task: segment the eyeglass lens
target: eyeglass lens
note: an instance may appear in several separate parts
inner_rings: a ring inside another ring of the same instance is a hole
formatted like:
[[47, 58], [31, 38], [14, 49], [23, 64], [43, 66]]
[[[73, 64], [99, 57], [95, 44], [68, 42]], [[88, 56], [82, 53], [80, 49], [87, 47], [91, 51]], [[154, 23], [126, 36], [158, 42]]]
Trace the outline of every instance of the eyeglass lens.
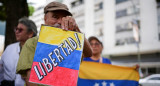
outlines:
[[19, 34], [20, 33], [24, 30], [21, 28], [17, 28], [17, 27], [13, 30], [16, 32], [17, 30]]

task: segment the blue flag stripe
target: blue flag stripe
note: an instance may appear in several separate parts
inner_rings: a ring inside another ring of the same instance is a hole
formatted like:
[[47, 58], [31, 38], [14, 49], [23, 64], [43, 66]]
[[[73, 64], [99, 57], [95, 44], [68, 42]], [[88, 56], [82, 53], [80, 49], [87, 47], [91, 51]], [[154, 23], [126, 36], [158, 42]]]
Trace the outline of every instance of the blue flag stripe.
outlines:
[[139, 83], [137, 81], [127, 80], [96, 80], [84, 79], [78, 78], [78, 86], [138, 86]]
[[[68, 53], [68, 57], [67, 55], [66, 57], [62, 50], [63, 49], [59, 48], [61, 56], [65, 57], [64, 58], [64, 59], [65, 60], [61, 59], [61, 62], [60, 62], [54, 52], [54, 49], [59, 47], [56, 45], [52, 45], [39, 42], [37, 44], [37, 48], [35, 49], [39, 50], [35, 52], [34, 60], [32, 61], [36, 62], [40, 62], [43, 63], [42, 59], [45, 58], [47, 58], [51, 64], [52, 62], [49, 57], [48, 55], [52, 52], [53, 53], [52, 56], [53, 60], [55, 57], [56, 61], [54, 62], [58, 63], [58, 66], [72, 69], [79, 70], [80, 61], [81, 57], [81, 53], [82, 51], [75, 50], [72, 52], [71, 52], [70, 56]], [[65, 48], [64, 49], [67, 53], [67, 49]]]

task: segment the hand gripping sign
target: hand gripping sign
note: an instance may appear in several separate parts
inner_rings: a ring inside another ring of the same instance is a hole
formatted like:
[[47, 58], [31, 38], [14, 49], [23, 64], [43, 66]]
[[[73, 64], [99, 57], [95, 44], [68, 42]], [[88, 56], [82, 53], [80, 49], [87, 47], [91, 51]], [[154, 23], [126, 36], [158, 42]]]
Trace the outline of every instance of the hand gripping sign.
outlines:
[[46, 26], [42, 25], [37, 45], [33, 62], [31, 70], [31, 72], [29, 80], [31, 82], [48, 85], [59, 86], [76, 86], [78, 77], [79, 68], [81, 60], [82, 53], [84, 40], [84, 34], [76, 32], [70, 31], [65, 31], [61, 29], [52, 27], [50, 26]]

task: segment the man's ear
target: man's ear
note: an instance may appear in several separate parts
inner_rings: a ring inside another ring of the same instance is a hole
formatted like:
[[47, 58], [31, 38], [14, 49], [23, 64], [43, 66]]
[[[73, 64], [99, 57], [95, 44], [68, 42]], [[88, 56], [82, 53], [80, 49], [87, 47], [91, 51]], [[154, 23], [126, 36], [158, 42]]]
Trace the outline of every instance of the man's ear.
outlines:
[[34, 33], [32, 32], [29, 33], [29, 38], [32, 38]]

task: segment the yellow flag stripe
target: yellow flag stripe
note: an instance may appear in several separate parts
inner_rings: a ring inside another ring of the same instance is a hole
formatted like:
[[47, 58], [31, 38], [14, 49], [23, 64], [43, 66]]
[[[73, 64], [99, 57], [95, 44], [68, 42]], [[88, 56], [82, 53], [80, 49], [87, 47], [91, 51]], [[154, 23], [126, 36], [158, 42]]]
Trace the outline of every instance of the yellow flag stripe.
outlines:
[[104, 80], [131, 80], [138, 81], [139, 79], [139, 75], [137, 71], [136, 72], [135, 67], [125, 67], [115, 66], [113, 65], [100, 63], [92, 62], [83, 61], [80, 66], [79, 75], [80, 78], [85, 79], [89, 79]]
[[[84, 35], [81, 33], [76, 32], [72, 31], [65, 31], [61, 29], [49, 26], [43, 26], [42, 24], [40, 34], [39, 33], [39, 38], [38, 42], [40, 42], [53, 45], [58, 45], [62, 43], [64, 43], [65, 39], [70, 45], [70, 42], [66, 39], [69, 37], [71, 37], [77, 44], [77, 49], [75, 50], [82, 50], [84, 39]], [[74, 33], [77, 33], [80, 41], [81, 43], [81, 47], [79, 47], [78, 41], [77, 41], [75, 36]], [[65, 47], [64, 44], [63, 47]]]

